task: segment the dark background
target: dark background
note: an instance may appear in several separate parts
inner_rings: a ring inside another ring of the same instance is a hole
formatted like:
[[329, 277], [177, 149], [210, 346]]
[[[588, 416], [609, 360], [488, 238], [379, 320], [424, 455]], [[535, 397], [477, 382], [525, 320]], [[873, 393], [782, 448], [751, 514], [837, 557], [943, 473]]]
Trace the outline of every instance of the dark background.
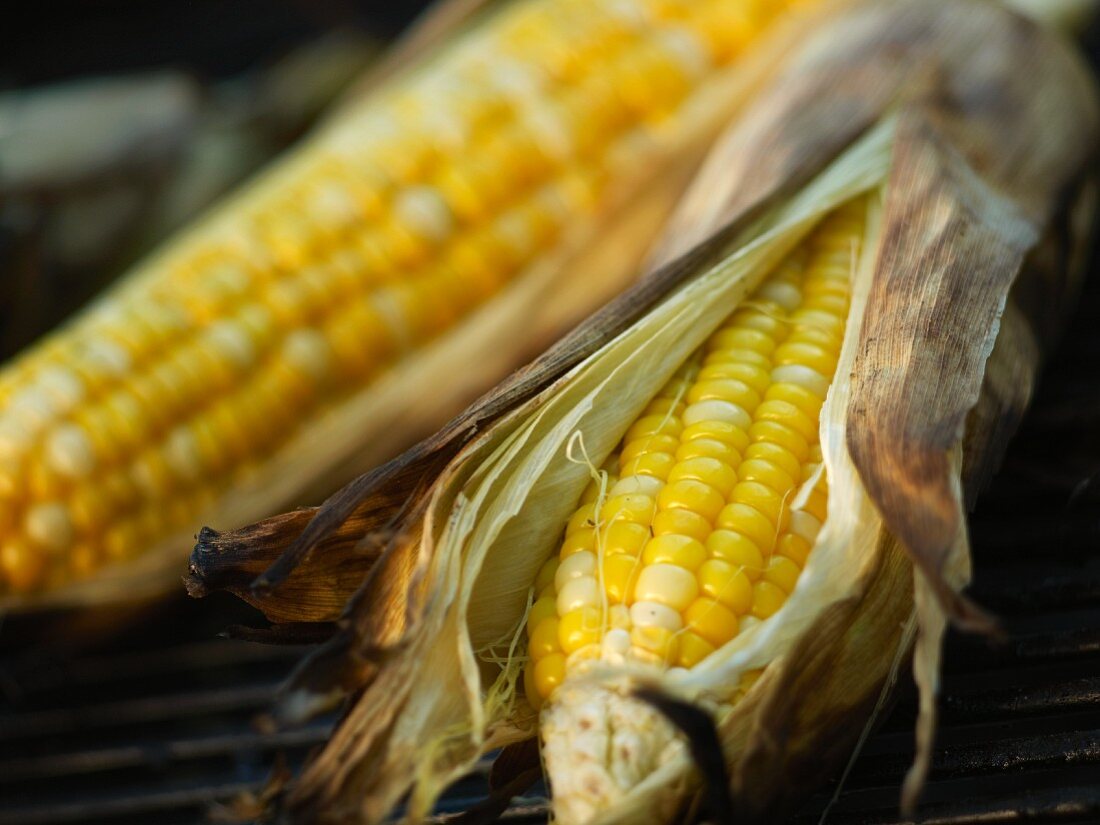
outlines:
[[358, 28], [378, 36], [392, 36], [429, 3], [423, 0], [154, 0], [14, 0], [6, 4], [4, 30], [0, 38], [0, 89], [49, 82], [89, 74], [130, 71], [168, 66], [188, 68], [203, 77], [226, 77], [279, 56], [290, 47], [333, 27]]

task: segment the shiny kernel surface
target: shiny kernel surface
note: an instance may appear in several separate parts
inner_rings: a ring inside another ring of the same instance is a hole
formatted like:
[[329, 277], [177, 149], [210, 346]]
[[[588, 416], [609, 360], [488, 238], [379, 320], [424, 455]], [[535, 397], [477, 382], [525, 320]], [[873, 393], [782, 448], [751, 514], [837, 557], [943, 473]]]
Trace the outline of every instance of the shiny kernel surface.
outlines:
[[706, 540], [713, 528], [710, 520], [696, 512], [686, 509], [677, 508], [658, 511], [654, 517], [650, 530], [654, 536], [679, 536], [691, 538], [701, 542]]
[[716, 647], [720, 647], [732, 639], [738, 632], [738, 622], [737, 615], [722, 603], [707, 597], [703, 597], [695, 600], [685, 611], [685, 626]]
[[682, 535], [669, 534], [655, 537], [648, 542], [643, 551], [642, 558], [643, 565], [668, 564], [691, 571], [696, 570], [707, 558], [707, 550], [698, 539]]
[[716, 518], [724, 505], [725, 499], [719, 491], [708, 484], [690, 479], [684, 479], [666, 485], [657, 496], [657, 503], [661, 510], [682, 509], [696, 513], [711, 522]]
[[649, 528], [643, 524], [618, 521], [609, 524], [603, 528], [602, 539], [602, 552], [608, 557], [620, 554], [632, 557], [638, 557], [651, 535]]
[[[692, 668], [738, 635], [777, 613], [795, 588], [827, 513], [827, 484], [823, 475], [798, 509], [792, 506], [806, 480], [815, 478], [822, 461], [818, 424], [843, 337], [847, 299], [847, 269], [838, 269], [829, 249], [858, 243], [862, 229], [858, 206], [827, 220], [709, 339], [701, 351], [654, 397], [628, 431], [614, 460], [604, 467], [612, 480], [597, 516], [590, 490], [566, 527], [558, 552], [556, 616], [544, 597], [533, 607], [528, 621], [549, 626], [539, 641], [558, 631], [558, 644], [567, 655], [565, 679], [579, 657], [635, 666]], [[526, 678], [542, 702], [556, 686], [557, 653], [546, 643], [530, 648], [535, 665]]]

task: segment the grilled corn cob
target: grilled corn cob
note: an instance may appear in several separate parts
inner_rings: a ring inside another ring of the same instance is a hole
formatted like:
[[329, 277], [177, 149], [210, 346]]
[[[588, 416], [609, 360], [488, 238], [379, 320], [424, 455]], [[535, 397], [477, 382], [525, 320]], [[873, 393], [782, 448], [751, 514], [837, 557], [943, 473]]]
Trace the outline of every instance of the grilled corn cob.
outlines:
[[[290, 564], [319, 541], [385, 530], [389, 544], [350, 604], [337, 634], [303, 663], [278, 710], [298, 719], [345, 692], [354, 698], [331, 741], [282, 799], [291, 817], [384, 820], [403, 798], [409, 821], [426, 817], [442, 789], [492, 749], [540, 737], [557, 822], [580, 822], [775, 821], [846, 756], [910, 646], [922, 699], [916, 762], [904, 795], [913, 803], [929, 758], [939, 646], [946, 623], [989, 631], [993, 621], [960, 594], [970, 575], [964, 512], [1027, 403], [1042, 349], [1070, 304], [1097, 206], [1096, 165], [1100, 112], [1093, 80], [1066, 45], [991, 4], [951, 0], [854, 3], [806, 39], [714, 150], [669, 228], [662, 256], [671, 261], [422, 446], [349, 487], [286, 552]], [[686, 703], [718, 742], [726, 768], [693, 764], [686, 737], [663, 711]], [[732, 791], [732, 804], [699, 812], [701, 783]], [[519, 748], [502, 761], [506, 789], [526, 775]]]
[[[606, 210], [643, 166], [649, 175], [689, 134], [709, 128], [681, 120], [757, 35], [790, 4], [784, 0], [669, 2], [663, 0], [521, 0], [501, 10], [428, 64], [343, 112], [326, 130], [237, 201], [134, 272], [126, 282], [0, 373], [0, 592], [20, 594], [63, 585], [193, 533], [198, 522], [228, 505], [236, 517], [257, 517], [268, 500], [231, 509], [241, 483], [264, 476], [267, 459], [324, 423], [359, 390], [457, 325], [533, 266], [567, 245], [579, 224]], [[301, 491], [292, 481], [283, 498]]]
[[690, 669], [746, 628], [775, 614], [795, 585], [827, 513], [827, 492], [817, 422], [835, 370], [849, 307], [849, 276], [863, 237], [863, 203], [836, 213], [745, 302], [646, 407], [622, 440], [609, 477], [591, 481], [583, 504], [570, 518], [561, 551], [540, 569], [535, 585], [539, 593], [527, 621], [529, 664], [525, 672], [528, 699], [538, 708], [573, 670], [592, 660]]

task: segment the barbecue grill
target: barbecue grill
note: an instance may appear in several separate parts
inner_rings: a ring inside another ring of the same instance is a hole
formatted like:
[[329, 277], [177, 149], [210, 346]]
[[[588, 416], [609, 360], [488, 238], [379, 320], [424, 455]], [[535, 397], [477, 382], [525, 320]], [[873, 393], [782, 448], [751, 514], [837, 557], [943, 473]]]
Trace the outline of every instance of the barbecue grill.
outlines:
[[[941, 721], [933, 769], [920, 811], [920, 821], [930, 823], [1079, 822], [1100, 820], [1100, 513], [1100, 335], [1100, 277], [1088, 284], [1078, 315], [1042, 383], [1034, 405], [993, 486], [983, 495], [972, 520], [976, 570], [975, 598], [1003, 617], [1009, 640], [1000, 646], [954, 633], [948, 637], [940, 705]], [[108, 617], [121, 630], [91, 652], [80, 643], [109, 619], [88, 613], [7, 619], [0, 636], [6, 645], [0, 676], [0, 825], [51, 825], [63, 823], [171, 823], [199, 821], [211, 806], [262, 786], [281, 752], [291, 768], [325, 737], [331, 718], [294, 730], [274, 731], [265, 726], [264, 709], [302, 650], [219, 638], [224, 627], [256, 617], [228, 598], [216, 596], [202, 602], [177, 601]], [[904, 677], [896, 704], [866, 743], [848, 773], [811, 798], [793, 822], [862, 825], [896, 823], [900, 781], [912, 757], [915, 692]], [[440, 805], [441, 813], [466, 809], [487, 794], [487, 766], [453, 788]], [[520, 823], [545, 821], [546, 807], [538, 787], [514, 804], [504, 816]]]
[[[1037, 398], [1001, 470], [970, 520], [975, 550], [975, 599], [1002, 617], [1009, 638], [1001, 645], [951, 632], [947, 639], [935, 759], [918, 818], [924, 823], [1080, 822], [1100, 820], [1100, 552], [1100, 267], [1095, 266], [1075, 319], [1041, 383]], [[221, 594], [193, 603], [182, 596], [154, 606], [6, 618], [0, 626], [0, 825], [59, 825], [63, 823], [184, 823], [219, 815], [240, 793], [260, 790], [273, 770], [296, 767], [324, 739], [334, 720], [330, 718], [293, 730], [273, 730], [264, 713], [277, 688], [304, 648], [269, 646], [223, 638], [224, 627], [257, 621], [251, 610]], [[810, 798], [793, 822], [862, 825], [897, 823], [900, 782], [912, 758], [916, 697], [908, 676], [903, 676], [896, 697], [846, 772]], [[440, 816], [468, 808], [488, 794], [488, 764], [452, 788], [440, 805]], [[515, 801], [502, 818], [517, 822], [546, 821], [545, 789], [536, 787]]]

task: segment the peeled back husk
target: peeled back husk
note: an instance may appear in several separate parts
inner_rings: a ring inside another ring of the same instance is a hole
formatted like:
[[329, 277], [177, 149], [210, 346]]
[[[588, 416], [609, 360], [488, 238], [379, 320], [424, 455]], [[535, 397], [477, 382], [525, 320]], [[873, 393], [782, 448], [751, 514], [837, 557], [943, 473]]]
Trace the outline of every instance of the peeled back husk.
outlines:
[[[853, 3], [819, 26], [771, 76], [752, 106], [715, 147], [656, 255], [666, 263], [427, 442], [349, 486], [325, 505], [262, 583], [269, 617], [294, 614], [278, 590], [300, 561], [338, 537], [375, 536], [382, 549], [330, 640], [302, 664], [279, 705], [284, 718], [297, 719], [349, 693], [355, 698], [328, 745], [306, 768], [283, 801], [292, 819], [381, 821], [406, 794], [410, 821], [426, 817], [439, 794], [489, 750], [535, 737], [538, 719], [517, 686], [531, 585], [594, 468], [600, 466], [649, 399], [781, 258], [830, 211], [857, 196], [867, 203], [867, 230], [852, 272], [852, 303], [837, 375], [822, 413], [821, 440], [830, 489], [828, 517], [796, 588], [778, 614], [744, 632], [681, 677], [651, 678], [626, 687], [625, 700], [637, 685], [705, 708], [718, 731], [737, 821], [774, 821], [848, 756], [916, 639], [914, 674], [922, 693], [917, 762], [905, 792], [913, 803], [929, 757], [940, 641], [947, 621], [992, 633], [996, 623], [961, 594], [970, 574], [964, 510], [994, 468], [1030, 397], [1041, 356], [1073, 295], [1094, 213], [1098, 110], [1092, 80], [1068, 45], [1000, 7], [966, 0]], [[682, 746], [633, 786], [611, 790], [569, 775], [585, 766], [549, 765], [561, 821], [654, 822], [692, 809], [703, 780]], [[235, 553], [265, 557], [274, 541], [271, 524], [239, 534]], [[587, 684], [618, 686], [624, 674], [596, 670]], [[744, 696], [733, 696], [745, 671], [764, 670]]]

